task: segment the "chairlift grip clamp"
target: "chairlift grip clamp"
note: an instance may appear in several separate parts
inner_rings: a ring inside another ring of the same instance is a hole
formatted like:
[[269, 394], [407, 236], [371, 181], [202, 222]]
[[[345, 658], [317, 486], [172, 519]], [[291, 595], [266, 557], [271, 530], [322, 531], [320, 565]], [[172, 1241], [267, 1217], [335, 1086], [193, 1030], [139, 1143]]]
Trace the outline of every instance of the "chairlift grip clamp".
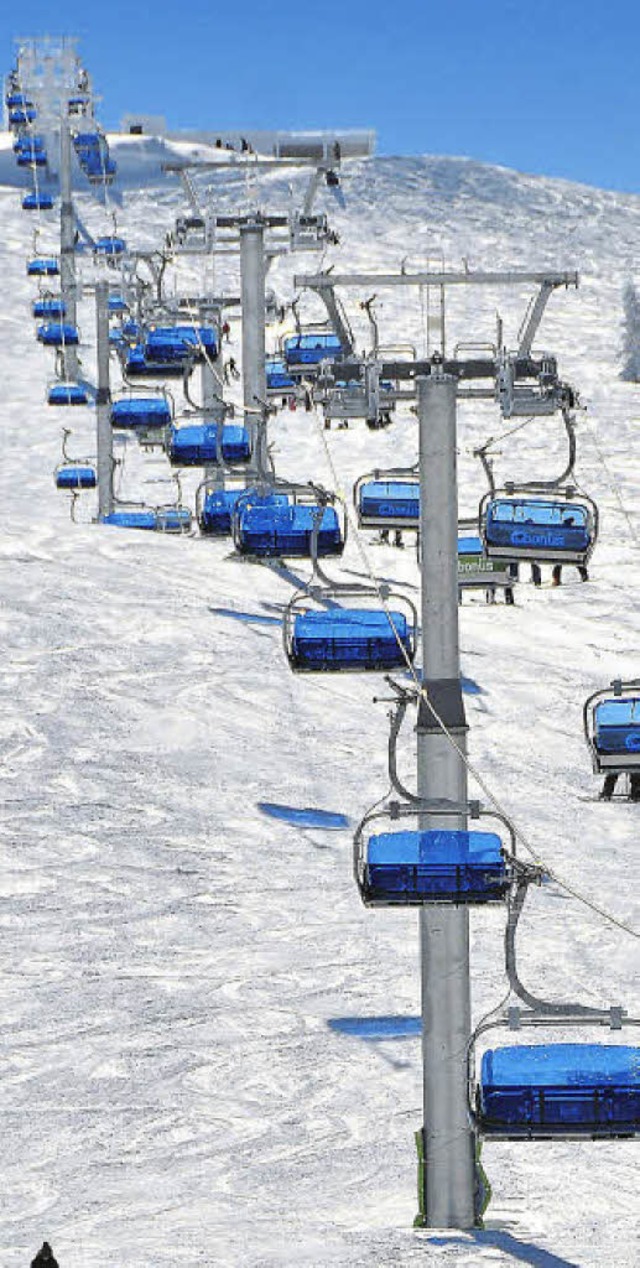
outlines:
[[449, 732], [456, 734], [465, 733], [468, 729], [459, 677], [446, 679], [425, 680], [423, 687], [427, 689], [420, 694], [418, 709], [417, 733], [441, 733], [444, 727]]

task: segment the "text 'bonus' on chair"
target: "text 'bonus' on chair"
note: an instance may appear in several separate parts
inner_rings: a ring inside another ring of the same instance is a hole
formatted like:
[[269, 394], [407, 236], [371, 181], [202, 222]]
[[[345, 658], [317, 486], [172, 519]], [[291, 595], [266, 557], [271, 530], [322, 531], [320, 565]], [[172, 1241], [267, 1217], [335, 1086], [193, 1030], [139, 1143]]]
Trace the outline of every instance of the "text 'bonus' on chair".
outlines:
[[463, 589], [471, 588], [476, 589], [482, 588], [493, 589], [500, 587], [511, 590], [515, 581], [509, 571], [509, 565], [506, 559], [489, 559], [485, 553], [480, 535], [463, 532], [458, 539], [458, 586]]

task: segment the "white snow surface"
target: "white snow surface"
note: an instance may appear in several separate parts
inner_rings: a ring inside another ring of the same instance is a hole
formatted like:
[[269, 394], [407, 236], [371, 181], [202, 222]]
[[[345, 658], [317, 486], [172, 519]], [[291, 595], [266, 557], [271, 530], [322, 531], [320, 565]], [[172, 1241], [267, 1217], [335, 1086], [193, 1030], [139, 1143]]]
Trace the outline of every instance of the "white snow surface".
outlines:
[[[420, 1012], [416, 915], [363, 909], [351, 875], [351, 833], [302, 830], [263, 816], [260, 800], [341, 811], [354, 823], [387, 790], [385, 708], [371, 701], [384, 685], [374, 676], [293, 676], [282, 652], [279, 618], [305, 563], [284, 571], [237, 561], [228, 541], [118, 531], [93, 524], [94, 494], [84, 494], [78, 524], [70, 523], [67, 497], [52, 484], [63, 424], [73, 427], [72, 453], [95, 453], [91, 409], [53, 410], [43, 402], [52, 353], [36, 344], [29, 304], [38, 287], [25, 273], [35, 224], [8, 183], [1, 188], [2, 539], [2, 881], [0, 1261], [5, 1268], [25, 1266], [46, 1236], [64, 1268], [218, 1265], [534, 1265], [538, 1268], [632, 1268], [639, 1263], [637, 1143], [486, 1144], [483, 1159], [495, 1192], [483, 1233], [414, 1233], [416, 1166], [413, 1133], [421, 1125], [421, 1059], [418, 1039], [367, 1042], [331, 1031], [329, 1019]], [[482, 689], [467, 698], [470, 756], [544, 860], [579, 890], [638, 927], [638, 807], [592, 803], [598, 790], [580, 728], [584, 697], [616, 677], [637, 677], [640, 497], [639, 389], [618, 381], [622, 287], [640, 253], [640, 199], [454, 159], [398, 158], [352, 164], [345, 184], [349, 208], [331, 213], [342, 240], [325, 258], [340, 270], [408, 267], [443, 258], [450, 267], [579, 269], [580, 289], [553, 296], [537, 343], [557, 353], [563, 376], [578, 387], [588, 411], [579, 416], [579, 481], [599, 503], [603, 525], [587, 585], [566, 568], [563, 587], [533, 590], [524, 568], [513, 609], [466, 598], [461, 610], [462, 668]], [[638, 1010], [638, 943], [552, 884], [534, 893], [522, 922], [521, 969], [540, 994]], [[78, 196], [80, 215], [94, 232], [110, 232], [116, 202], [118, 231], [137, 249], [159, 244], [185, 207], [178, 185], [141, 167], [102, 207], [86, 192]], [[359, 425], [326, 434], [345, 491], [361, 472], [415, 458], [416, 418], [408, 411], [383, 433]], [[467, 290], [455, 293], [448, 310], [449, 341], [493, 340], [498, 307], [513, 346], [529, 292]], [[270, 424], [278, 473], [331, 483], [319, 418], [286, 410]], [[560, 422], [543, 418], [499, 445], [498, 477], [545, 478], [561, 469], [564, 453]], [[473, 1002], [476, 1019], [504, 996], [503, 912], [472, 914]], [[460, 403], [460, 507], [472, 512], [485, 488], [473, 445], [505, 429], [494, 406]], [[424, 344], [426, 296], [381, 291], [379, 313], [383, 342]], [[140, 456], [133, 441], [119, 447], [122, 490], [162, 502], [170, 494], [165, 459]], [[287, 199], [291, 176], [215, 177], [213, 198], [223, 209], [258, 196], [269, 208]], [[415, 554], [381, 546], [368, 551], [377, 575], [417, 585]], [[276, 260], [268, 278], [283, 300], [292, 297], [294, 273], [317, 271], [316, 256]], [[190, 259], [167, 277], [168, 291], [203, 290], [211, 269]], [[94, 302], [88, 294], [79, 307], [84, 369], [94, 375]], [[345, 578], [364, 569], [353, 537], [335, 573]], [[56, 249], [54, 212], [41, 218], [40, 249]], [[237, 292], [237, 261], [225, 259], [216, 285]], [[407, 725], [401, 766], [411, 780], [415, 741]], [[355, 291], [345, 296], [356, 324], [362, 320]], [[240, 358], [239, 323], [233, 322], [231, 353]], [[191, 505], [197, 478], [184, 482]]]

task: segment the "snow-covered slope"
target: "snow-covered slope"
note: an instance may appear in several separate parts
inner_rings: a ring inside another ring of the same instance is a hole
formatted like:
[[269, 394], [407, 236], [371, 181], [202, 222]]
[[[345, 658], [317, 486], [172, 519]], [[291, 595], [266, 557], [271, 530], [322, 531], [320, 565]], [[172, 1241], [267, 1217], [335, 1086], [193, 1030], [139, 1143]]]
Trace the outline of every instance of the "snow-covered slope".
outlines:
[[[63, 422], [73, 426], [72, 453], [95, 451], [90, 410], [54, 411], [43, 403], [51, 356], [35, 343], [29, 307], [35, 284], [24, 273], [35, 223], [22, 212], [16, 188], [1, 188], [3, 299], [0, 324], [3, 407], [0, 510], [4, 653], [0, 663], [3, 823], [1, 901], [2, 944], [0, 1092], [4, 1127], [0, 1244], [2, 1265], [19, 1268], [47, 1235], [63, 1268], [190, 1266], [493, 1264], [633, 1266], [639, 1261], [637, 1144], [495, 1144], [483, 1153], [495, 1194], [485, 1233], [416, 1235], [414, 1131], [421, 1123], [421, 1065], [418, 1039], [366, 1042], [331, 1030], [331, 1018], [419, 1013], [416, 917], [362, 909], [351, 877], [351, 833], [302, 830], [263, 816], [259, 801], [319, 807], [357, 818], [386, 791], [386, 719], [373, 678], [292, 676], [282, 653], [279, 618], [304, 565], [281, 570], [238, 562], [226, 542], [119, 532], [91, 525], [91, 493], [75, 526], [52, 480]], [[514, 609], [466, 600], [462, 610], [463, 671], [481, 690], [467, 698], [472, 758], [547, 862], [569, 883], [638, 927], [637, 806], [591, 804], [596, 786], [580, 731], [584, 696], [617, 676], [638, 676], [639, 390], [617, 380], [621, 290], [640, 248], [640, 200], [454, 159], [379, 159], [350, 167], [347, 211], [334, 213], [342, 244], [330, 256], [340, 269], [467, 261], [470, 268], [578, 268], [581, 289], [553, 296], [540, 336], [589, 407], [579, 426], [579, 479], [600, 505], [603, 532], [586, 586], [568, 569], [560, 590], [520, 585]], [[551, 885], [534, 895], [522, 924], [522, 973], [543, 994], [637, 1007], [637, 943]], [[117, 198], [117, 226], [133, 248], [157, 245], [185, 206], [175, 183], [151, 184], [142, 166], [104, 208], [80, 194], [80, 214], [93, 231], [108, 232]], [[409, 412], [380, 434], [359, 425], [327, 436], [343, 487], [371, 467], [413, 459], [416, 423]], [[270, 430], [279, 473], [331, 482], [319, 419], [286, 411]], [[512, 344], [528, 295], [459, 291], [448, 310], [449, 342], [493, 339], [498, 306]], [[499, 445], [498, 476], [554, 476], [564, 458], [559, 422], [542, 419]], [[482, 912], [472, 917], [474, 1011], [478, 1017], [504, 995], [501, 914]], [[504, 430], [493, 407], [460, 405], [461, 507], [472, 510], [484, 489], [473, 445]], [[427, 296], [380, 294], [378, 310], [383, 342], [424, 343]], [[165, 460], [141, 458], [127, 444], [122, 491], [167, 500]], [[368, 552], [378, 574], [416, 585], [412, 552], [376, 546]], [[314, 257], [275, 261], [269, 280], [284, 300], [292, 295], [294, 274], [317, 269]], [[220, 207], [256, 197], [253, 181], [209, 177]], [[166, 280], [178, 293], [202, 287], [211, 275], [191, 262]], [[84, 367], [93, 371], [93, 300], [80, 306]], [[270, 206], [288, 198], [288, 178], [262, 176], [259, 197]], [[219, 264], [216, 286], [237, 291], [235, 263]], [[40, 247], [55, 247], [55, 216], [43, 217]], [[352, 541], [338, 571], [363, 570]], [[408, 727], [403, 768], [410, 779], [414, 743]]]

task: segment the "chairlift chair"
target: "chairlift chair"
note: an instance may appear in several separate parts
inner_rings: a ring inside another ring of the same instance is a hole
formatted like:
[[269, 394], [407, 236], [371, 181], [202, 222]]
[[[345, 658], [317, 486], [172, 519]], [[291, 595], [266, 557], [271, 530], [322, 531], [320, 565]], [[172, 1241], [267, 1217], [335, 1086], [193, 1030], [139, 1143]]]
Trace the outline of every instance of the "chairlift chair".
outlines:
[[[354, 840], [354, 872], [359, 891], [365, 905], [402, 907], [431, 905], [464, 906], [504, 903], [515, 874], [515, 836], [508, 821], [497, 815], [510, 837], [507, 850], [499, 833], [444, 828], [387, 830], [369, 835], [371, 825], [380, 821], [394, 823], [403, 818], [414, 818], [428, 813], [429, 804], [417, 801], [411, 804], [393, 802], [381, 809], [374, 809], [366, 814], [356, 832]], [[460, 816], [460, 809], [443, 807], [434, 811], [440, 816]]]
[[137, 504], [118, 504], [118, 508], [103, 517], [100, 522], [106, 525], [148, 531], [155, 531], [173, 534], [186, 534], [192, 530], [192, 515], [188, 509], [179, 505], [153, 507]]
[[622, 1139], [640, 1136], [640, 1048], [622, 1045], [591, 1043], [538, 1043], [499, 1047], [484, 1051], [475, 1099], [475, 1119], [481, 1135], [487, 1138], [542, 1140], [559, 1139]]
[[47, 157], [45, 151], [35, 150], [30, 152], [24, 151], [19, 152], [16, 156], [16, 165], [21, 168], [44, 168], [47, 164]]
[[4, 99], [8, 110], [13, 110], [29, 108], [33, 108], [33, 103], [25, 93], [17, 91], [9, 91]]
[[39, 168], [47, 165], [47, 155], [44, 140], [41, 136], [28, 135], [18, 137], [13, 147], [17, 165], [21, 167], [34, 166]]
[[120, 295], [115, 294], [109, 296], [107, 303], [108, 311], [110, 315], [119, 315], [129, 310], [129, 306], [126, 300]]
[[632, 782], [632, 795], [634, 799], [640, 771], [640, 681], [625, 682], [621, 680], [614, 680], [609, 688], [593, 693], [586, 701], [583, 710], [583, 722], [585, 736], [591, 755], [594, 772], [612, 776], [628, 774]]
[[12, 148], [15, 155], [28, 151], [36, 150], [41, 151], [45, 149], [45, 140], [44, 135], [28, 131], [18, 134], [14, 140]]
[[58, 259], [54, 257], [41, 257], [37, 256], [27, 262], [27, 266], [26, 270], [28, 276], [45, 277], [59, 276], [60, 271]]
[[40, 211], [53, 210], [54, 202], [52, 195], [46, 191], [33, 190], [24, 196], [22, 200], [22, 209], [30, 211]]
[[83, 406], [89, 404], [89, 395], [85, 387], [80, 383], [73, 381], [56, 380], [47, 388], [47, 403], [51, 406]]
[[90, 156], [81, 164], [90, 184], [94, 185], [112, 182], [117, 172], [117, 166], [115, 160], [109, 156], [105, 157], [98, 157]]
[[381, 596], [376, 588], [337, 586], [306, 591], [294, 595], [285, 612], [283, 623], [284, 648], [291, 668], [297, 672], [388, 671], [407, 667], [413, 660], [416, 651], [418, 618], [414, 605], [403, 595], [383, 586], [384, 606], [381, 605]]
[[111, 182], [116, 174], [117, 168], [115, 161], [111, 158], [106, 137], [100, 132], [85, 132], [76, 134], [74, 138], [74, 147], [81, 167], [91, 183]]
[[418, 530], [420, 525], [420, 482], [414, 468], [397, 468], [386, 471], [376, 470], [359, 478], [354, 487], [353, 496], [359, 527], [369, 529]]
[[248, 490], [245, 496], [237, 501], [232, 526], [235, 547], [239, 553], [259, 557], [287, 557], [310, 558], [342, 555], [346, 533], [346, 517], [337, 513], [335, 497], [318, 491], [314, 486], [274, 485]]
[[213, 327], [181, 324], [173, 326], [152, 328], [147, 332], [144, 344], [146, 358], [150, 361], [158, 360], [164, 362], [178, 361], [182, 362], [190, 356], [197, 361], [201, 361], [208, 357], [214, 359], [218, 353], [217, 335]]
[[115, 235], [107, 235], [96, 239], [94, 246], [94, 255], [102, 257], [111, 260], [122, 256], [127, 250], [125, 239]]
[[317, 382], [316, 399], [322, 407], [325, 419], [350, 420], [364, 419], [371, 430], [376, 430], [388, 426], [392, 420], [391, 416], [396, 407], [397, 387], [391, 380], [379, 378], [379, 366], [374, 362], [363, 361], [361, 365], [360, 378], [347, 380], [340, 377], [340, 365], [333, 369], [331, 365], [322, 366]]
[[79, 154], [89, 153], [102, 148], [106, 145], [106, 139], [101, 132], [94, 130], [93, 131], [77, 132], [73, 138], [73, 144], [76, 151]]
[[272, 399], [280, 397], [296, 400], [298, 396], [299, 382], [290, 373], [284, 360], [278, 356], [267, 356], [265, 365], [267, 398]]
[[157, 530], [166, 533], [183, 535], [191, 532], [193, 519], [191, 511], [182, 505], [168, 505], [156, 508], [157, 522]]
[[40, 318], [61, 319], [66, 315], [67, 307], [65, 300], [60, 296], [46, 296], [33, 301], [32, 306], [32, 314], [34, 318]]
[[[123, 363], [129, 358], [131, 349], [135, 346], [136, 342], [140, 337], [140, 328], [139, 323], [129, 317], [112, 326], [109, 331], [109, 344], [122, 354]], [[124, 363], [123, 367], [126, 376], [126, 367]]]
[[501, 490], [486, 494], [480, 503], [479, 528], [485, 553], [489, 559], [531, 560], [541, 563], [586, 565], [595, 546], [598, 529], [598, 514], [596, 505], [590, 498], [570, 487], [537, 494], [534, 490], [519, 491], [510, 485]]
[[229, 536], [232, 531], [232, 520], [238, 500], [246, 494], [247, 490], [245, 486], [230, 488], [221, 487], [215, 481], [205, 480], [199, 486], [196, 492], [196, 518], [202, 534], [216, 536]]
[[315, 371], [323, 361], [335, 362], [345, 354], [338, 336], [325, 330], [318, 330], [299, 333], [285, 338], [283, 342], [283, 351], [286, 367], [295, 374], [307, 374]]
[[640, 1048], [620, 1045], [587, 1043], [544, 1043], [511, 1045], [485, 1050], [476, 1079], [476, 1055], [481, 1035], [503, 1026], [520, 1033], [529, 1028], [561, 1030], [599, 1026], [620, 1032], [624, 1026], [640, 1024], [620, 1007], [601, 1008], [572, 1003], [543, 1000], [526, 988], [520, 979], [516, 961], [516, 933], [530, 882], [543, 879], [543, 870], [534, 865], [520, 865], [508, 898], [508, 916], [505, 934], [506, 973], [510, 984], [510, 997], [478, 1024], [469, 1045], [469, 1113], [477, 1134], [488, 1139], [529, 1140], [551, 1140], [620, 1139], [640, 1136]]
[[37, 110], [30, 102], [9, 110], [8, 120], [10, 128], [24, 127], [29, 125], [34, 122], [37, 116]]
[[286, 395], [295, 391], [297, 384], [288, 369], [285, 361], [279, 357], [268, 357], [265, 362], [266, 382], [267, 393], [268, 397]]
[[173, 418], [173, 410], [171, 402], [165, 393], [146, 395], [125, 395], [112, 402], [110, 414], [113, 429], [138, 433], [157, 432], [170, 426]]
[[179, 466], [202, 466], [219, 463], [230, 465], [247, 462], [251, 455], [251, 448], [249, 432], [244, 426], [225, 423], [221, 428], [215, 423], [195, 422], [184, 424], [174, 425], [169, 432], [167, 442], [167, 454], [172, 465]]
[[70, 116], [81, 115], [85, 110], [91, 101], [90, 95], [86, 93], [78, 93], [68, 98], [67, 105]]
[[62, 460], [55, 470], [54, 477], [56, 488], [76, 494], [80, 491], [95, 488], [97, 484], [97, 474], [94, 462], [90, 459], [74, 459], [68, 454], [67, 447], [70, 431], [66, 428], [63, 433], [62, 452]]
[[96, 470], [93, 466], [76, 463], [64, 463], [57, 467], [55, 473], [55, 481], [57, 489], [68, 491], [77, 491], [96, 488], [97, 484]]
[[142, 336], [139, 344], [130, 348], [124, 363], [125, 377], [171, 377], [182, 376], [192, 370], [195, 364], [207, 357], [216, 358], [218, 349], [216, 332], [211, 327], [181, 326], [157, 327], [145, 332], [137, 332]]
[[145, 344], [130, 345], [125, 336], [124, 340], [118, 340], [116, 347], [120, 346], [122, 357], [123, 372], [125, 379], [142, 378], [164, 379], [169, 378], [182, 378], [193, 366], [193, 360], [189, 357], [182, 361], [174, 360], [162, 361], [158, 359], [151, 360], [147, 358]]
[[322, 407], [323, 415], [326, 420], [335, 420], [346, 421], [367, 418], [368, 414], [368, 401], [366, 391], [360, 382], [348, 382], [332, 379], [330, 385], [320, 380], [318, 384], [318, 390], [314, 390], [314, 396], [318, 404]]
[[100, 521], [103, 525], [149, 531], [156, 531], [158, 527], [157, 514], [155, 508], [135, 506], [115, 510], [103, 516]]
[[77, 327], [69, 323], [49, 321], [37, 328], [37, 340], [46, 346], [61, 348], [68, 346], [77, 346], [80, 341]]

